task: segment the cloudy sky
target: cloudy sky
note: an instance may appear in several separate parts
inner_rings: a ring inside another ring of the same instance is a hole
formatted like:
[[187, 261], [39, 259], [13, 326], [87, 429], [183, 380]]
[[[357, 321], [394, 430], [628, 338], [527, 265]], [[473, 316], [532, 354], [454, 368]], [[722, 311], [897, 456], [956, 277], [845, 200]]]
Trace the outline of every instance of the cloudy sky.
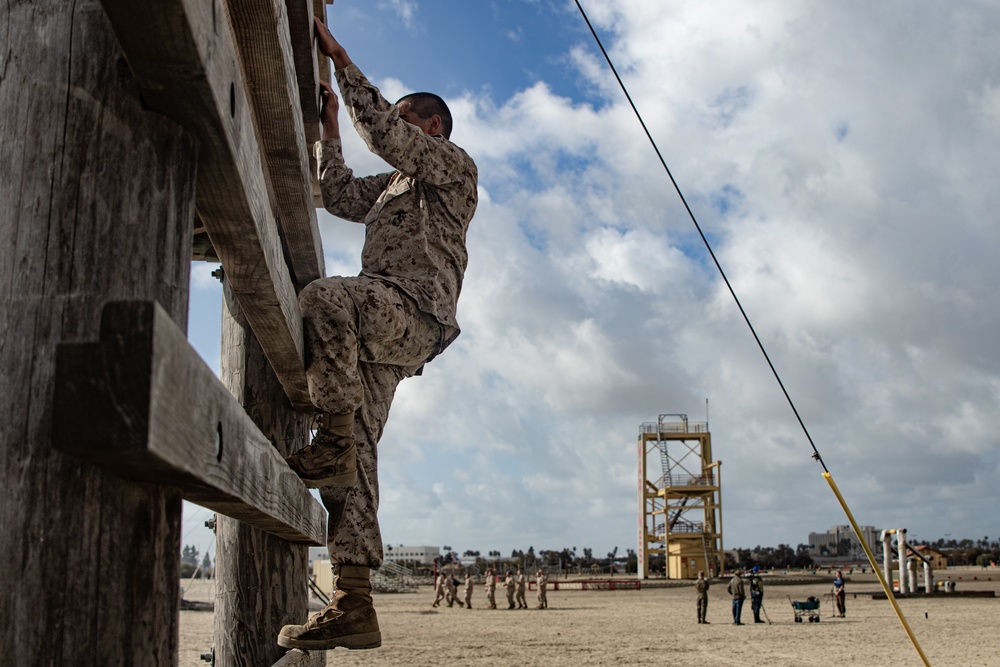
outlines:
[[[725, 547], [806, 543], [808, 534], [846, 521], [799, 424], [572, 0], [337, 0], [329, 24], [359, 66], [391, 100], [414, 89], [440, 92], [456, 114], [454, 139], [480, 166], [480, 205], [469, 234], [470, 263], [459, 311], [463, 335], [419, 377], [402, 383], [380, 448], [381, 522], [386, 544], [449, 545], [458, 550], [593, 548], [596, 554], [636, 547], [636, 439], [640, 426], [663, 413], [686, 413], [693, 422], [709, 417], [715, 457], [722, 461]], [[1000, 152], [1000, 6], [993, 2], [670, 0], [582, 0], [589, 14], [815, 442], [861, 525], [908, 528], [919, 539], [998, 536], [1000, 496], [1000, 355], [996, 343], [1000, 313], [1000, 188], [994, 184]], [[190, 340], [217, 369], [220, 289], [207, 264], [194, 266]], [[328, 274], [356, 275], [364, 229], [320, 213]], [[358, 175], [386, 169], [345, 125], [345, 154]], [[207, 539], [199, 525], [208, 512], [187, 506], [184, 543]]]

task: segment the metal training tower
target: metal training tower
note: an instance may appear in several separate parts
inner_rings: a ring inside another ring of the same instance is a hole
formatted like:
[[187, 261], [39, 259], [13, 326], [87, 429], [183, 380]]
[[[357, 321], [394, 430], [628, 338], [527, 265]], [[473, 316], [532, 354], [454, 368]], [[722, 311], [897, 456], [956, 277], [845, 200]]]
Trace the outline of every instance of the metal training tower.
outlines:
[[711, 576], [720, 572], [722, 552], [721, 461], [713, 461], [708, 422], [689, 422], [686, 414], [660, 414], [656, 422], [641, 423], [638, 441], [638, 570], [643, 578], [649, 578], [650, 555], [659, 552], [664, 558], [668, 579], [695, 578], [700, 570]]

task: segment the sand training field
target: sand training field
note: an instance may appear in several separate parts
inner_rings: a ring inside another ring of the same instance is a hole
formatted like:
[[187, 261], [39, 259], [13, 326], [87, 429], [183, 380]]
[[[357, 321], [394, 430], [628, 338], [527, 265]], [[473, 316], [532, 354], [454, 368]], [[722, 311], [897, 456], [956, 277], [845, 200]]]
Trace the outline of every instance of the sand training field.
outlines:
[[[711, 589], [707, 625], [697, 625], [694, 588], [690, 585], [634, 591], [549, 591], [549, 610], [534, 609], [534, 593], [529, 593], [530, 610], [509, 610], [499, 589], [497, 610], [485, 609], [485, 590], [479, 585], [473, 594], [473, 609], [432, 607], [433, 593], [430, 586], [421, 587], [417, 593], [375, 595], [383, 639], [382, 648], [365, 651], [338, 650], [327, 653], [327, 665], [419, 666], [462, 665], [562, 667], [596, 665], [649, 665], [683, 667], [754, 665], [787, 666], [922, 665], [888, 602], [854, 594], [879, 589], [875, 577], [849, 577], [846, 619], [833, 618], [829, 583], [766, 586], [764, 606], [771, 623], [754, 625], [748, 598], [743, 615], [744, 626], [733, 626], [725, 583], [717, 582]], [[1000, 666], [1000, 598], [964, 598], [939, 594], [930, 599], [902, 599], [900, 605], [931, 664], [942, 667]], [[212, 645], [213, 620], [211, 612], [180, 612], [180, 667], [205, 666], [198, 656]], [[790, 600], [804, 600], [812, 594], [821, 600], [820, 623], [795, 623]], [[990, 582], [982, 572], [962, 572], [957, 590], [1000, 590], [1000, 576], [993, 570]], [[213, 582], [182, 582], [187, 600], [213, 600]]]

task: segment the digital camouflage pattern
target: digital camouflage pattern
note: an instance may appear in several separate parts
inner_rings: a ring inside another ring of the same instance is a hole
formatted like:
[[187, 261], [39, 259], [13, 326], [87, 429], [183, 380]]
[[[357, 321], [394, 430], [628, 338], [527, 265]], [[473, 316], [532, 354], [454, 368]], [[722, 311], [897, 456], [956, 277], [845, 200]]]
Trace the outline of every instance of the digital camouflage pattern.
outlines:
[[351, 413], [365, 402], [364, 386], [359, 368], [361, 362], [399, 366], [403, 377], [410, 377], [441, 347], [441, 326], [431, 315], [421, 312], [414, 301], [391, 284], [364, 276], [350, 278], [334, 277], [315, 280], [300, 293], [299, 302], [304, 324], [307, 379], [311, 401], [321, 411], [337, 414]]
[[420, 129], [400, 119], [397, 107], [384, 99], [354, 64], [335, 71], [345, 105], [357, 131], [371, 149], [397, 171], [358, 179], [344, 163], [339, 140], [319, 141], [317, 155], [324, 207], [336, 216], [366, 225], [366, 238], [362, 256], [362, 275], [376, 277], [397, 285], [417, 302], [421, 310], [435, 316], [445, 329], [445, 347], [460, 333], [455, 314], [467, 263], [466, 234], [478, 202], [478, 172], [475, 164], [465, 151], [441, 136], [426, 136]]
[[400, 118], [398, 112], [353, 64], [335, 72], [345, 106], [358, 132], [372, 150], [397, 171], [358, 179], [344, 163], [340, 139], [323, 140], [315, 145], [321, 188], [325, 209], [342, 219], [366, 224], [361, 276], [323, 278], [308, 285], [299, 296], [305, 325], [306, 371], [312, 401], [319, 410], [343, 414], [355, 410], [354, 434], [357, 442], [358, 481], [354, 487], [325, 487], [320, 493], [329, 513], [328, 545], [332, 562], [379, 567], [383, 561], [382, 542], [377, 518], [378, 500], [377, 449], [397, 386], [402, 379], [418, 373], [423, 364], [450, 344], [460, 332], [455, 313], [467, 263], [466, 234], [477, 205], [477, 167], [464, 151], [443, 137], [431, 137]]

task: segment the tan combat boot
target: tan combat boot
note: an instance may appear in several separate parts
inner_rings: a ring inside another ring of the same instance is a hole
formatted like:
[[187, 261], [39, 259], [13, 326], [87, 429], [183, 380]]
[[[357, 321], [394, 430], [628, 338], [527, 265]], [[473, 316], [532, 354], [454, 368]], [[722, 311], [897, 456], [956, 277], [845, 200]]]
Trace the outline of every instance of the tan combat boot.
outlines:
[[370, 569], [366, 567], [340, 564], [336, 566], [337, 572], [334, 583], [335, 591], [330, 604], [311, 618], [303, 625], [286, 625], [281, 629], [277, 642], [282, 647], [309, 650], [328, 650], [340, 647], [351, 649], [365, 649], [376, 648], [381, 645], [381, 636], [371, 594]]
[[354, 412], [345, 414], [322, 413], [318, 418], [318, 426], [317, 431], [310, 444], [296, 452], [285, 461], [303, 481], [307, 487], [316, 488], [327, 486], [348, 487], [355, 486], [357, 479], [357, 468], [356, 445], [353, 433]]

